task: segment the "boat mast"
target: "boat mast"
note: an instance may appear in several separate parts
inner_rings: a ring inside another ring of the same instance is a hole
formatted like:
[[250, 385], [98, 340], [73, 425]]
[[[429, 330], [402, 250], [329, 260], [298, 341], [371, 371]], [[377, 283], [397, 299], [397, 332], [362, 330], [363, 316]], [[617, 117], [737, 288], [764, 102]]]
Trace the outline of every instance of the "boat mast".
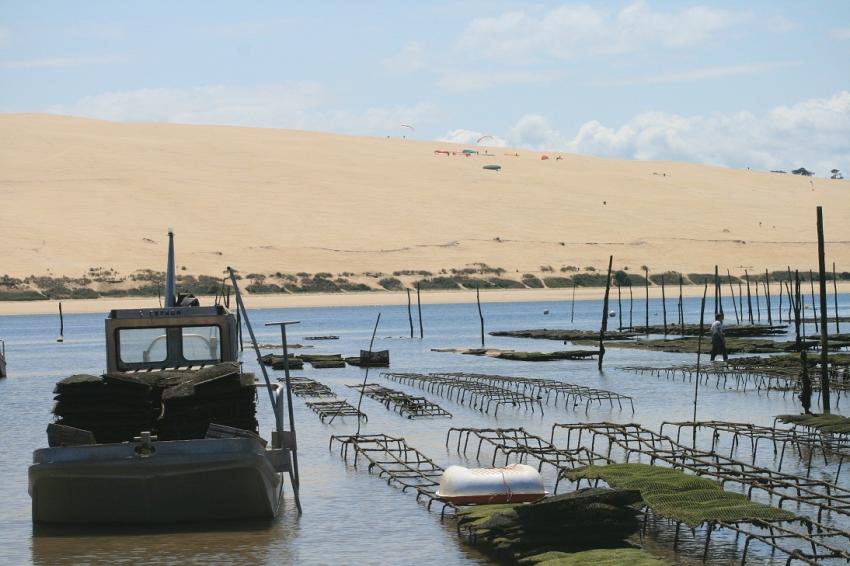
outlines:
[[165, 299], [165, 308], [171, 308], [176, 306], [176, 294], [175, 271], [174, 246], [174, 235], [173, 230], [169, 228], [168, 235], [169, 240], [168, 247], [168, 254], [166, 278]]

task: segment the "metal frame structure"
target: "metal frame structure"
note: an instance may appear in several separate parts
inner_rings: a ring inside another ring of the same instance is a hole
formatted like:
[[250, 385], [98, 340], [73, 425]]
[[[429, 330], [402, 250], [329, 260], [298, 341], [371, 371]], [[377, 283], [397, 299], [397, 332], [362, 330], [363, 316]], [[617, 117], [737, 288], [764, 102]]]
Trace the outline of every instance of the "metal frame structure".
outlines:
[[559, 398], [563, 397], [565, 407], [577, 407], [583, 400], [585, 404], [585, 413], [589, 412], [590, 404], [595, 401], [601, 406], [606, 400], [613, 409], [615, 400], [622, 411], [624, 401], [628, 401], [634, 414], [634, 406], [632, 397], [623, 395], [610, 391], [588, 387], [551, 379], [458, 372], [443, 375], [476, 381], [526, 394], [532, 398], [541, 399], [545, 398], [544, 402], [548, 405], [554, 394], [553, 404], [557, 406]]
[[[456, 450], [466, 456], [472, 447], [475, 451], [475, 456], [480, 462], [483, 447], [488, 446], [493, 450], [491, 463], [495, 464], [498, 455], [504, 455], [506, 465], [512, 456], [518, 462], [532, 457], [539, 461], [539, 470], [545, 462], [556, 468], [558, 476], [555, 491], [567, 472], [588, 465], [602, 465], [624, 460], [613, 458], [612, 445], [621, 448], [626, 462], [630, 453], [636, 452], [653, 456], [653, 465], [665, 464], [701, 475], [713, 476], [689, 461], [691, 449], [684, 447], [682, 455], [676, 455], [674, 451], [663, 454], [673, 440], [643, 429], [650, 434], [635, 438], [630, 435], [623, 437], [609, 431], [607, 425], [613, 430], [620, 426], [628, 430], [639, 425], [617, 425], [613, 423], [591, 423], [587, 425], [553, 425], [552, 438], [558, 428], [568, 428], [569, 432], [586, 430], [594, 433], [590, 449], [580, 444], [580, 434], [576, 436], [576, 446], [571, 447], [569, 435], [567, 447], [561, 447], [521, 428], [452, 428], [447, 433], [447, 447], [451, 442], [453, 434], [457, 434]], [[814, 565], [832, 559], [850, 562], [850, 533], [798, 515], [795, 519], [774, 521], [758, 520], [726, 521], [716, 520], [703, 523], [702, 561], [708, 561], [713, 531], [722, 530], [734, 537], [735, 548], [741, 551], [741, 565], [752, 557], [754, 543], [761, 543], [771, 556], [780, 551], [786, 558], [786, 564], [797, 562]], [[645, 504], [643, 508], [644, 520], [641, 536], [645, 536], [651, 518], [655, 524], [666, 522], [673, 528], [673, 550], [679, 545], [682, 522], [660, 516]], [[607, 454], [594, 452], [596, 434], [606, 434], [611, 434]], [[732, 470], [729, 478], [713, 478], [733, 482], [736, 470]], [[801, 489], [810, 482], [798, 477]], [[477, 446], [470, 446], [470, 438], [478, 439]], [[796, 501], [805, 502], [808, 495], [801, 495]], [[598, 485], [600, 480], [586, 480], [593, 485]], [[698, 529], [690, 528], [695, 538]], [[580, 479], [575, 485], [580, 488]]]
[[417, 387], [463, 405], [467, 405], [489, 414], [491, 407], [494, 408], [494, 416], [498, 416], [498, 408], [503, 405], [516, 407], [522, 406], [535, 412], [535, 404], [543, 414], [542, 404], [540, 400], [504, 387], [499, 387], [485, 383], [448, 374], [437, 374], [397, 373], [383, 372], [382, 376], [393, 381]]
[[596, 450], [596, 442], [600, 440], [607, 445], [606, 457], [611, 458], [615, 448], [623, 455], [615, 460], [628, 463], [632, 455], [648, 458], [651, 465], [664, 465], [713, 479], [723, 486], [728, 483], [739, 485], [750, 500], [754, 491], [763, 492], [771, 501], [775, 498], [780, 509], [786, 501], [796, 503], [799, 508], [806, 506], [814, 508], [817, 522], [821, 522], [823, 515], [833, 513], [850, 517], [850, 489], [840, 487], [830, 482], [775, 471], [729, 458], [714, 452], [708, 452], [688, 447], [638, 424], [623, 424], [602, 422], [594, 423], [553, 424], [550, 440], [554, 445], [555, 432], [567, 430], [567, 448], [573, 445], [580, 446], [584, 433], [590, 435], [590, 451]]
[[[850, 453], [850, 436], [842, 434], [823, 434], [814, 429], [804, 428], [799, 431], [796, 427], [788, 428], [758, 426], [753, 424], [722, 421], [696, 421], [672, 422], [666, 421], [661, 424], [660, 433], [663, 434], [665, 426], [677, 428], [676, 443], [681, 442], [682, 429], [690, 429], [694, 431], [704, 429], [711, 432], [711, 445], [708, 451], [715, 452], [722, 434], [731, 437], [729, 457], [733, 456], [742, 440], [749, 440], [752, 455], [751, 464], [755, 464], [760, 441], [764, 441], [772, 444], [774, 454], [780, 454], [776, 470], [781, 471], [787, 446], [791, 446], [801, 460], [807, 463], [807, 477], [810, 477], [815, 451], [821, 450], [825, 465], [829, 465], [829, 455], [838, 456], [838, 468], [835, 474], [836, 484], [839, 477], [844, 460]], [[806, 447], [806, 455], [802, 452]]]
[[347, 401], [335, 399], [336, 400], [306, 402], [307, 407], [314, 411], [319, 417], [321, 422], [324, 423], [327, 417], [336, 417], [355, 416], [361, 420], [368, 421], [367, 415], [348, 403]]
[[[290, 381], [293, 394], [299, 397], [337, 397], [327, 385], [310, 378], [299, 376], [291, 376]], [[285, 382], [285, 378], [278, 378], [278, 382]]]
[[[768, 393], [772, 391], [782, 392], [783, 396], [799, 393], [801, 386], [800, 372], [790, 368], [750, 364], [738, 366], [732, 365], [701, 365], [698, 372], [695, 364], [683, 364], [667, 367], [645, 366], [622, 366], [618, 369], [638, 374], [647, 374], [662, 378], [692, 382], [698, 375], [702, 384], [708, 385], [712, 384], [718, 389], [733, 389], [744, 392], [751, 390]], [[843, 379], [838, 371], [831, 370], [830, 389], [835, 392], [835, 404], [837, 405], [842, 393], [847, 394], [850, 390], [850, 382]], [[813, 391], [820, 395], [820, 384], [813, 380]]]
[[424, 397], [415, 396], [374, 383], [365, 383], [345, 386], [359, 391], [364, 395], [383, 404], [388, 409], [392, 409], [400, 415], [410, 419], [425, 417], [452, 417], [451, 413]]
[[387, 484], [399, 487], [404, 492], [411, 488], [417, 492], [416, 501], [427, 500], [427, 510], [431, 509], [432, 504], [436, 502], [442, 505], [441, 518], [445, 516], [446, 510], [457, 511], [457, 507], [451, 503], [439, 499], [435, 493], [444, 469], [418, 450], [408, 445], [403, 437], [393, 437], [383, 434], [367, 435], [330, 436], [329, 450], [333, 448], [334, 441], [340, 443], [340, 455], [348, 462], [349, 446], [354, 450], [353, 464], [356, 469], [360, 456], [368, 462], [367, 471], [372, 474], [376, 468], [378, 477], [387, 479]]

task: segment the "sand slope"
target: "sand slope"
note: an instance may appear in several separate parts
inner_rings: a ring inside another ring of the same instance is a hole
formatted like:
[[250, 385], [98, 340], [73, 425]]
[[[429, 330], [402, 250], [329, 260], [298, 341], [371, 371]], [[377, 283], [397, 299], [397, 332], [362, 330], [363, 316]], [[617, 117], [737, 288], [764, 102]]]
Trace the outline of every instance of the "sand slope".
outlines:
[[[780, 268], [786, 265], [816, 266], [815, 205], [825, 206], [828, 261], [850, 269], [850, 182], [667, 162], [618, 161], [563, 154], [563, 160], [540, 161], [540, 154], [519, 149], [520, 157], [506, 156], [513, 150], [491, 149], [495, 157], [447, 157], [433, 155], [434, 148], [462, 149], [445, 143], [393, 139], [367, 138], [284, 130], [160, 124], [129, 124], [36, 114], [0, 114], [0, 273], [80, 275], [91, 266], [112, 267], [126, 274], [138, 268], [163, 269], [165, 230], [173, 225], [178, 237], [178, 261], [190, 273], [216, 274], [229, 264], [248, 272], [438, 270], [478, 262], [520, 271], [538, 270], [540, 265], [603, 265], [613, 253], [616, 267], [710, 271], [715, 263], [728, 267]], [[503, 165], [500, 173], [481, 169], [489, 162]]]

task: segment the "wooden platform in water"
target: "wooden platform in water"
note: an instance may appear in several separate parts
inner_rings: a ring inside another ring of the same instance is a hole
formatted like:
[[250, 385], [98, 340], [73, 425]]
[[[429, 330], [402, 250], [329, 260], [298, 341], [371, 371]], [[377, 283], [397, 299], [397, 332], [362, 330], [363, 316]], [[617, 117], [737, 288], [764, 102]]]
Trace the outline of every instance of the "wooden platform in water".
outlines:
[[532, 352], [487, 348], [436, 348], [431, 351], [440, 352], [458, 353], [460, 354], [492, 357], [498, 359], [538, 362], [561, 360], [578, 360], [591, 359], [599, 354], [598, 350], [572, 350], [548, 352]]

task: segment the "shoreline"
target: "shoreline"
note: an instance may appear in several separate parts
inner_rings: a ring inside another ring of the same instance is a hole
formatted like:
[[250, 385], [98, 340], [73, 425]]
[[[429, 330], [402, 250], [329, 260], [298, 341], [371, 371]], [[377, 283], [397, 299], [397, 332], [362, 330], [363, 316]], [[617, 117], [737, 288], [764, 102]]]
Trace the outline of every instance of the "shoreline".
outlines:
[[[372, 292], [282, 294], [243, 294], [248, 309], [376, 306], [394, 306], [407, 304], [407, 292], [377, 291]], [[572, 288], [546, 289], [495, 289], [481, 290], [481, 303], [525, 302], [569, 302], [572, 297]], [[105, 313], [113, 309], [154, 308], [159, 304], [155, 298], [147, 297], [127, 298], [70, 299], [61, 300], [65, 314], [78, 314]], [[0, 316], [54, 314], [58, 312], [58, 300], [42, 300], [38, 301], [0, 301]], [[446, 291], [423, 291], [421, 295], [423, 306], [438, 304], [475, 304], [475, 291], [469, 290]], [[585, 287], [576, 289], [575, 300], [601, 300], [604, 296], [604, 287]], [[682, 287], [684, 298], [702, 297], [703, 287], [696, 284]], [[671, 285], [667, 293], [667, 302], [678, 300], [678, 286]], [[661, 299], [661, 286], [651, 285], [649, 289], [649, 298]], [[839, 294], [850, 293], [850, 282], [837, 282]], [[633, 287], [634, 300], [642, 300], [645, 295], [644, 288]], [[199, 296], [201, 305], [211, 305], [214, 301], [214, 296]], [[616, 288], [612, 287], [609, 300], [616, 302]], [[727, 284], [722, 290], [724, 298], [729, 297]], [[827, 294], [832, 295], [832, 284], [828, 282]], [[415, 294], [411, 294], [412, 304], [416, 306]], [[707, 301], [712, 299], [712, 291], [710, 287]], [[627, 301], [627, 294], [622, 297]]]

